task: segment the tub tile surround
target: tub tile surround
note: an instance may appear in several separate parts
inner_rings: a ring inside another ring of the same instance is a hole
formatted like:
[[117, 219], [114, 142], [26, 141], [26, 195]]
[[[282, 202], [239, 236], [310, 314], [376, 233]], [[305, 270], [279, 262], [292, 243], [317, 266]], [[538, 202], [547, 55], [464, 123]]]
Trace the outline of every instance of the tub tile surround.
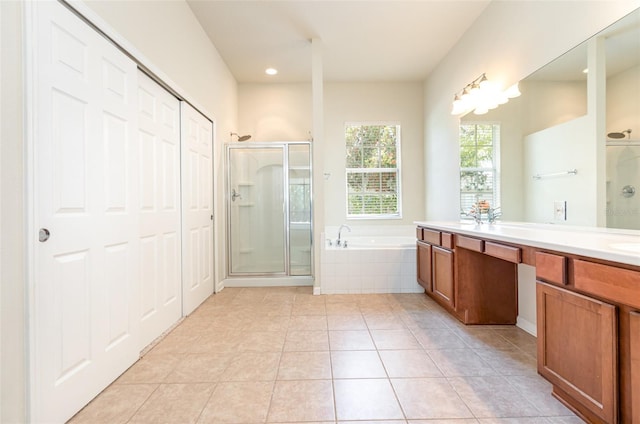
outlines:
[[[466, 327], [449, 318], [448, 313], [424, 294], [313, 295], [310, 287], [270, 287], [266, 288], [228, 288], [210, 298], [110, 386], [74, 417], [69, 423], [225, 423], [358, 422], [434, 424], [525, 424], [578, 423], [582, 422], [551, 395], [550, 385], [535, 372], [535, 352], [529, 349], [534, 337], [513, 326]], [[313, 324], [314, 329], [299, 328], [305, 321]], [[270, 335], [274, 335], [272, 343], [264, 343]], [[330, 310], [340, 310], [342, 314], [330, 314]]]
[[[416, 261], [415, 226], [359, 226], [351, 225], [352, 232], [343, 229], [341, 239], [347, 241], [372, 239], [378, 242], [393, 238], [394, 244], [399, 238], [408, 241], [399, 247], [378, 247], [374, 244], [366, 247], [349, 245], [345, 248], [335, 246], [339, 227], [327, 227], [322, 235], [321, 263], [320, 286], [322, 294], [360, 294], [383, 293], [423, 293], [423, 289], [416, 281]], [[327, 240], [331, 240], [333, 246], [329, 246]]]

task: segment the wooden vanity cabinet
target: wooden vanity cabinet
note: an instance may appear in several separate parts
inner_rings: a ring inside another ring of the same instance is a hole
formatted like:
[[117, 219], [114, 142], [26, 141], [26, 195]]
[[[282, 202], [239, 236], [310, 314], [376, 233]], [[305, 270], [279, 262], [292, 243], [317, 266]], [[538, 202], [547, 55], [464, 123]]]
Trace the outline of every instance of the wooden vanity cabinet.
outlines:
[[538, 281], [536, 289], [537, 301], [538, 372], [553, 384], [554, 394], [562, 401], [591, 422], [617, 423], [617, 356], [617, 316], [615, 306], [563, 289]]
[[431, 293], [433, 291], [432, 287], [431, 266], [431, 252], [432, 248], [430, 244], [425, 243], [418, 240], [416, 253], [417, 255], [417, 282], [425, 289], [427, 293]]
[[455, 297], [454, 262], [454, 255], [453, 251], [440, 247], [432, 246], [432, 292], [434, 296], [451, 309], [455, 309], [456, 304]]
[[640, 273], [637, 269], [556, 254], [536, 252], [538, 332], [538, 371], [553, 384], [554, 395], [590, 423], [640, 423]]

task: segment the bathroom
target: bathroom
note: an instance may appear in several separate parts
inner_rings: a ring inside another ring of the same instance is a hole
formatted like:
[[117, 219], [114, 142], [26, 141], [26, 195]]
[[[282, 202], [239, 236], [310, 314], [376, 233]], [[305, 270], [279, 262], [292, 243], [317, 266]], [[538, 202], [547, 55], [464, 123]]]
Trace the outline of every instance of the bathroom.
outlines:
[[[175, 82], [215, 117], [215, 188], [216, 244], [214, 266], [216, 290], [222, 290], [228, 272], [227, 265], [225, 207], [224, 143], [238, 143], [228, 135], [234, 131], [252, 135], [252, 142], [305, 141], [313, 139], [314, 193], [314, 273], [320, 279], [322, 234], [326, 229], [346, 223], [352, 227], [381, 225], [410, 227], [414, 221], [426, 218], [442, 220], [458, 216], [458, 119], [449, 114], [453, 94], [473, 77], [484, 72], [491, 78], [509, 83], [518, 81], [638, 6], [623, 2], [586, 8], [554, 5], [522, 11], [505, 2], [491, 6], [494, 13], [481, 18], [466, 36], [462, 45], [450, 46], [450, 51], [425, 83], [420, 77], [407, 82], [354, 80], [350, 82], [299, 83], [295, 82], [274, 84], [268, 81], [237, 83], [218, 53], [208, 51], [210, 45], [204, 34], [191, 30], [196, 22], [189, 9], [174, 5], [149, 11], [143, 3], [105, 5], [97, 2], [91, 5], [103, 19], [123, 34], [162, 71], [157, 73]], [[347, 220], [345, 215], [344, 126], [346, 122], [400, 122], [402, 129], [402, 216], [392, 220]], [[25, 360], [22, 349], [27, 334], [12, 331], [7, 338], [3, 330], [3, 367], [12, 365], [8, 373], [3, 372], [3, 397], [12, 386], [19, 393], [26, 393]], [[23, 284], [2, 285], [3, 322], [22, 323], [26, 315]], [[3, 3], [3, 58], [21, 56], [14, 43], [19, 43], [21, 11]], [[24, 197], [22, 169], [12, 165], [3, 168], [3, 198], [10, 195], [18, 204]], [[3, 240], [16, 247], [25, 246], [24, 233], [6, 224], [25, 221], [22, 208], [3, 213]], [[15, 248], [3, 256], [2, 271], [17, 281], [25, 281], [25, 249]], [[22, 116], [14, 117], [12, 109], [3, 108], [3, 130], [20, 140]], [[21, 79], [20, 61], [3, 60], [3, 74]], [[6, 153], [3, 145], [3, 162], [22, 163], [21, 145]], [[169, 37], [177, 34], [184, 35], [195, 47], [194, 52], [178, 47]], [[150, 13], [155, 17], [143, 32], [127, 16], [146, 16]], [[605, 133], [633, 128], [632, 137], [640, 132], [640, 125], [610, 123]], [[525, 12], [532, 26], [524, 26], [516, 19], [504, 21], [504, 14], [518, 16]], [[490, 29], [498, 25], [513, 36], [496, 39]], [[559, 33], [541, 31], [536, 23], [565, 28]], [[519, 214], [510, 215], [506, 209], [504, 219], [518, 219], [524, 208], [523, 203], [512, 208]], [[25, 405], [25, 396], [21, 396], [10, 408], [20, 411]], [[512, 187], [504, 199], [517, 199], [519, 187]], [[19, 93], [11, 93], [12, 104], [21, 105], [23, 101]], [[568, 22], [564, 8], [568, 8], [575, 18]], [[336, 238], [338, 234], [326, 234], [326, 238]], [[4, 182], [16, 183], [7, 189]], [[166, 30], [174, 25], [175, 32]]]

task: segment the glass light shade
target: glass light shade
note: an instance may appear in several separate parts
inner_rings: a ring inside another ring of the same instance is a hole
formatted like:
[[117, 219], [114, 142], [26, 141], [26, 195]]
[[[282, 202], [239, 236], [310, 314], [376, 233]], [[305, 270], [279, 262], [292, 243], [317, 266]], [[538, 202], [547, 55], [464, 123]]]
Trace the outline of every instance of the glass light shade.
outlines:
[[518, 86], [519, 83], [515, 83], [515, 84], [511, 86], [505, 90], [505, 95], [509, 98], [513, 98], [517, 97], [521, 95], [521, 93]]
[[488, 108], [483, 105], [482, 106], [478, 106], [474, 111], [473, 113], [476, 115], [482, 115], [487, 113], [488, 112]]

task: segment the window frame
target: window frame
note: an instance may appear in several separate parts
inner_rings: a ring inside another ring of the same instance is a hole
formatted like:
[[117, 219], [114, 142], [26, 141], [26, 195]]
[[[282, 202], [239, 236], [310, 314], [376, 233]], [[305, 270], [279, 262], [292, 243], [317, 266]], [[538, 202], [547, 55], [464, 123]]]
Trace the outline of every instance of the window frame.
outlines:
[[[397, 121], [351, 121], [345, 122], [343, 132], [344, 142], [345, 176], [345, 211], [347, 220], [365, 220], [378, 219], [387, 220], [402, 219], [403, 215], [402, 210], [402, 193], [401, 150], [402, 138], [401, 127], [401, 123]], [[351, 168], [347, 166], [346, 160], [348, 151], [347, 147], [346, 132], [348, 127], [353, 127], [356, 126], [396, 126], [395, 149], [396, 163], [394, 168]], [[349, 195], [351, 194], [349, 188], [349, 175], [357, 173], [380, 173], [382, 172], [395, 172], [396, 176], [396, 188], [395, 193], [397, 200], [397, 212], [392, 214], [385, 213], [373, 214], [349, 214]]]
[[[460, 220], [465, 221], [474, 220], [470, 217], [462, 214], [469, 211], [463, 209], [462, 200], [463, 189], [462, 188], [462, 172], [467, 171], [473, 172], [476, 171], [489, 171], [493, 173], [492, 192], [492, 197], [490, 201], [491, 208], [501, 207], [500, 158], [500, 149], [501, 139], [500, 141], [502, 127], [499, 121], [468, 120], [460, 122], [459, 126], [468, 125], [492, 125], [492, 167], [468, 167], [463, 168], [459, 163], [459, 174], [460, 180], [458, 193], [458, 197], [460, 204]], [[459, 153], [458, 156], [461, 161], [461, 139], [459, 135], [458, 140]], [[476, 159], [477, 157], [477, 150], [478, 145], [476, 136]]]

